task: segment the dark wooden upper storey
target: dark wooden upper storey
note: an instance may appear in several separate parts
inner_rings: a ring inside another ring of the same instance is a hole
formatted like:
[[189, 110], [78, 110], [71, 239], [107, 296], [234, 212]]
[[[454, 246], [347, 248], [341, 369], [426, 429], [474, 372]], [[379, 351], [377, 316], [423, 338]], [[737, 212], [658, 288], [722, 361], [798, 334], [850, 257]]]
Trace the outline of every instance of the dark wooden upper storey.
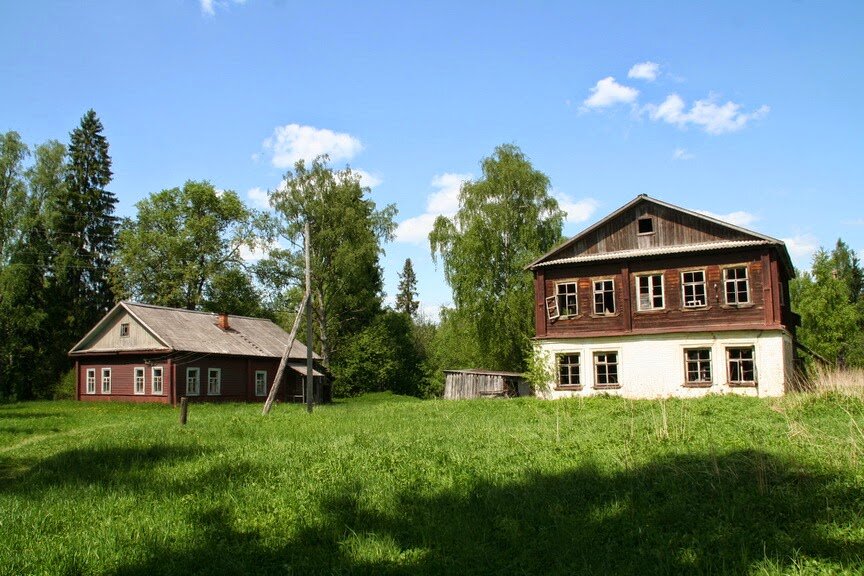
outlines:
[[611, 336], [632, 333], [658, 333], [755, 329], [785, 329], [793, 333], [799, 320], [789, 307], [788, 280], [795, 275], [785, 244], [778, 240], [642, 195], [529, 265], [535, 277], [535, 324], [537, 337], [563, 337]]

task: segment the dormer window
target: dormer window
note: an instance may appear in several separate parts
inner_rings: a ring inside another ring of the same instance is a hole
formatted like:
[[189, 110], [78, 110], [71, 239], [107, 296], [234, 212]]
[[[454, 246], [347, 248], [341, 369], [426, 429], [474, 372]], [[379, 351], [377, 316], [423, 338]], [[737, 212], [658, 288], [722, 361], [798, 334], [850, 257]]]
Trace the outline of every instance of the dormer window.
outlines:
[[120, 326], [120, 336], [123, 337], [128, 337], [130, 332], [130, 324], [128, 323], [121, 323]]
[[649, 217], [638, 218], [637, 224], [638, 226], [638, 234], [641, 235], [654, 234], [654, 227], [653, 218]]

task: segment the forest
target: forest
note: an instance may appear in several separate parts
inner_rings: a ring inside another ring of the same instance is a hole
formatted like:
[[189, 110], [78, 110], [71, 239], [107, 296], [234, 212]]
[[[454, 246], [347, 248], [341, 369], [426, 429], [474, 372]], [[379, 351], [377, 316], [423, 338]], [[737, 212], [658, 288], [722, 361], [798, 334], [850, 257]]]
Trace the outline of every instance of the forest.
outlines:
[[[452, 290], [453, 304], [433, 319], [420, 314], [416, 279], [410, 258], [404, 262], [393, 308], [385, 305], [381, 261], [384, 245], [393, 239], [397, 206], [377, 206], [355, 170], [332, 166], [327, 156], [297, 162], [277, 189], [268, 192], [270, 211], [247, 207], [235, 191], [220, 189], [209, 181], [187, 181], [167, 190], [153, 191], [137, 203], [134, 217], [116, 217], [117, 198], [110, 190], [112, 178], [110, 148], [97, 114], [89, 109], [64, 143], [54, 140], [30, 146], [13, 130], [0, 136], [0, 401], [74, 397], [74, 378], [67, 352], [116, 302], [125, 299], [158, 305], [271, 318], [284, 327], [291, 325], [304, 289], [303, 229], [310, 224], [313, 342], [334, 378], [334, 394], [345, 397], [381, 390], [424, 398], [442, 394], [444, 369], [474, 367], [492, 370], [525, 371], [532, 332], [533, 281], [524, 266], [562, 241], [564, 214], [551, 193], [551, 180], [514, 144], [502, 144], [480, 161], [482, 176], [461, 186], [458, 212], [451, 218], [439, 216], [429, 237], [429, 248]], [[790, 288], [793, 308], [801, 317], [798, 339], [821, 362], [849, 368], [864, 366], [864, 272], [854, 251], [839, 238], [833, 247], [816, 251], [810, 270], [799, 270]], [[258, 261], [243, 257], [252, 251], [265, 254]]]

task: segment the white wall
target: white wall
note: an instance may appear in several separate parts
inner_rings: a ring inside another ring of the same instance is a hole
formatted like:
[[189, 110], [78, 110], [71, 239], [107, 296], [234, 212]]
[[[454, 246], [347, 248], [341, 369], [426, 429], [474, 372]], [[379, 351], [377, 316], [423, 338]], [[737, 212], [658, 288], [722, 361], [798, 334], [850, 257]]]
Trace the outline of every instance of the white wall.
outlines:
[[[540, 339], [535, 342], [535, 349], [544, 354], [548, 366], [555, 379], [546, 391], [537, 391], [538, 395], [553, 398], [602, 394], [620, 395], [628, 398], [694, 397], [712, 393], [732, 393], [754, 396], [781, 396], [786, 390], [785, 381], [792, 378], [792, 341], [788, 333], [779, 330], [765, 331], [750, 330], [736, 332], [645, 335], [632, 335], [623, 337], [568, 339]], [[732, 387], [727, 384], [726, 347], [754, 346], [757, 387]], [[686, 378], [684, 352], [688, 348], [711, 348], [712, 385], [708, 388], [689, 388], [684, 386]], [[616, 352], [618, 356], [618, 372], [620, 388], [616, 390], [598, 390], [594, 388], [594, 370], [593, 361], [595, 352]], [[580, 381], [583, 386], [581, 391], [555, 389], [557, 378], [556, 353], [580, 353]]]

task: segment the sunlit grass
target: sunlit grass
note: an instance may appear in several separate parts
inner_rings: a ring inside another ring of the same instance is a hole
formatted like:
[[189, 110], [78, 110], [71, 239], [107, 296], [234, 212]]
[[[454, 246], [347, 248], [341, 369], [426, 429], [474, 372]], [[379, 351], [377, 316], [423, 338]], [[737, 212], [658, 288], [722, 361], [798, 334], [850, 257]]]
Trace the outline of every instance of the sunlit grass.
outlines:
[[65, 402], [0, 405], [0, 574], [90, 574], [527, 573], [664, 574], [683, 573], [824, 574], [864, 572], [864, 402], [857, 396], [811, 393], [771, 401], [727, 396], [690, 400], [639, 401], [605, 398], [549, 402], [530, 399], [462, 401], [420, 401], [382, 393], [319, 407], [310, 415], [300, 406], [279, 405], [265, 418], [257, 405], [193, 405], [185, 428], [172, 407]]

